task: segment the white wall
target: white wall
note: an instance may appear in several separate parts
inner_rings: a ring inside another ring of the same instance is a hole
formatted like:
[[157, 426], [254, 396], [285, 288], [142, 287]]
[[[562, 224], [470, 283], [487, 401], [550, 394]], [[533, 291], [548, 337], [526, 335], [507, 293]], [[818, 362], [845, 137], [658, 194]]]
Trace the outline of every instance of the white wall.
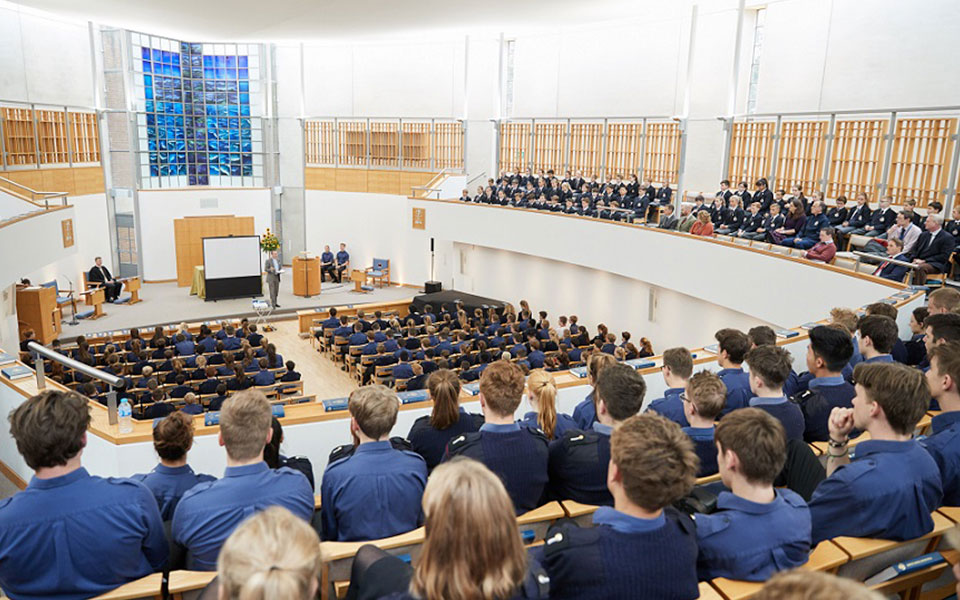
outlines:
[[0, 99], [56, 105], [91, 107], [94, 103], [94, 86], [92, 72], [92, 57], [87, 25], [30, 10], [8, 2], [0, 2], [0, 76]]
[[[174, 220], [189, 216], [205, 216], [226, 215], [254, 217], [254, 234], [262, 235], [271, 224], [271, 206], [270, 189], [225, 189], [219, 188], [208, 190], [140, 190], [139, 195], [139, 215], [141, 226], [141, 251], [143, 258], [143, 280], [154, 281], [176, 279], [177, 273], [174, 228]], [[201, 200], [217, 199], [217, 206], [202, 209]]]

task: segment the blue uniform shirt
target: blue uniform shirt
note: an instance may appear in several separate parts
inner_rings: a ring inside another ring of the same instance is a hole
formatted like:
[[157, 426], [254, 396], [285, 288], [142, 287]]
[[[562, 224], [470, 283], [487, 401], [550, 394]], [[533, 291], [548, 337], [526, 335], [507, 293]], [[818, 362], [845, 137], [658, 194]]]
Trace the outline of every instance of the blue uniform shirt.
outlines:
[[[176, 507], [184, 493], [199, 483], [215, 481], [215, 477], [204, 474], [196, 474], [188, 464], [178, 467], [168, 467], [159, 463], [151, 472], [133, 475], [131, 478], [144, 484], [153, 493], [159, 508], [162, 520], [167, 521], [173, 518]], [[187, 412], [185, 407], [183, 412]]]
[[936, 462], [939, 468], [943, 485], [943, 506], [960, 506], [960, 411], [945, 412], [932, 418], [932, 434], [926, 438], [919, 441]]
[[332, 252], [323, 252], [321, 255], [321, 262], [325, 264], [332, 263], [334, 258]]
[[[561, 413], [557, 413], [556, 418], [555, 429], [553, 439], [558, 439], [564, 435], [568, 430], [578, 429], [578, 425], [571, 416]], [[517, 421], [521, 426], [536, 429], [540, 429], [538, 421], [538, 413], [534, 411], [526, 412], [522, 420]]]
[[791, 569], [807, 562], [811, 543], [811, 518], [809, 509], [800, 495], [788, 489], [778, 489], [774, 500], [769, 503], [756, 503], [726, 491], [720, 493], [717, 502], [717, 513], [695, 515], [699, 548], [698, 575], [701, 580], [709, 580], [718, 577], [751, 581], [764, 581], [778, 571]]
[[683, 428], [690, 426], [684, 413], [683, 404], [680, 395], [684, 392], [684, 388], [668, 388], [664, 393], [664, 397], [653, 401], [646, 410], [652, 411], [678, 424]]
[[853, 399], [856, 393], [854, 386], [846, 381], [843, 376], [827, 376], [809, 380], [806, 391], [801, 393], [797, 398], [805, 419], [804, 432], [804, 439], [809, 442], [818, 441], [827, 441], [829, 437], [828, 423], [830, 414], [835, 407], [851, 408]]
[[805, 424], [803, 413], [798, 405], [789, 400], [784, 396], [779, 397], [754, 397], [749, 400], [749, 406], [759, 408], [767, 412], [779, 420], [785, 429], [787, 439], [803, 439]]
[[860, 443], [851, 455], [852, 462], [839, 468], [829, 477], [819, 484], [809, 503], [812, 520], [813, 544], [839, 536], [872, 537], [901, 541], [921, 536], [933, 529], [931, 512], [940, 506], [942, 491], [940, 474], [935, 461], [915, 440], [901, 441], [868, 440]]
[[717, 449], [714, 438], [715, 428], [711, 427], [702, 428], [686, 426], [682, 427], [682, 431], [690, 437], [694, 444], [694, 448], [700, 460], [700, 467], [697, 476], [702, 477], [716, 474], [718, 472]]
[[427, 469], [423, 458], [413, 452], [394, 449], [388, 440], [359, 444], [351, 456], [330, 462], [324, 473], [321, 487], [323, 535], [325, 540], [351, 541], [377, 539], [407, 532], [419, 526], [422, 520], [421, 499], [427, 478]]
[[726, 404], [722, 412], [723, 416], [733, 410], [746, 407], [749, 400], [753, 395], [749, 383], [749, 375], [740, 368], [726, 368], [718, 371], [717, 374], [726, 386], [727, 392]]
[[263, 461], [249, 465], [226, 468], [223, 479], [198, 484], [184, 494], [174, 513], [171, 536], [188, 550], [190, 557], [187, 568], [191, 570], [214, 570], [221, 546], [237, 526], [248, 517], [271, 506], [282, 506], [306, 521], [310, 521], [314, 511], [314, 497], [308, 481], [300, 472], [289, 468], [271, 469]]
[[590, 429], [593, 423], [596, 422], [596, 408], [594, 404], [594, 392], [592, 391], [577, 405], [572, 416], [579, 428], [585, 430]]
[[341, 265], [345, 263], [349, 260], [349, 255], [347, 251], [341, 250], [336, 254], [337, 264]]
[[167, 560], [168, 548], [157, 504], [149, 490], [140, 483], [127, 479], [92, 477], [83, 467], [65, 475], [49, 479], [33, 478], [26, 489], [0, 502], [0, 586], [9, 597], [15, 600], [27, 598], [66, 599], [89, 598], [159, 570]]

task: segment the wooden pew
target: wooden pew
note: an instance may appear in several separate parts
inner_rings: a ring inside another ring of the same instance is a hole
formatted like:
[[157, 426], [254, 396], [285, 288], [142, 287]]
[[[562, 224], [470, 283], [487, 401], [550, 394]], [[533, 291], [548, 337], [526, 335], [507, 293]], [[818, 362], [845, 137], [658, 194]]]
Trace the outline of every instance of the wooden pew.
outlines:
[[[111, 591], [95, 597], [95, 600], [131, 600], [145, 598], [160, 599], [161, 580], [162, 574], [155, 573], [116, 588]], [[187, 592], [202, 590], [216, 576], [216, 572], [208, 572], [179, 570], [170, 572], [169, 590], [173, 599], [182, 599]]]
[[[849, 560], [848, 555], [832, 542], [828, 540], [819, 544], [811, 550], [808, 561], [800, 568], [804, 570], [834, 573], [838, 568]], [[744, 600], [750, 598], [760, 591], [764, 584], [763, 582], [752, 582], [722, 578], [715, 578], [710, 582], [724, 600]]]

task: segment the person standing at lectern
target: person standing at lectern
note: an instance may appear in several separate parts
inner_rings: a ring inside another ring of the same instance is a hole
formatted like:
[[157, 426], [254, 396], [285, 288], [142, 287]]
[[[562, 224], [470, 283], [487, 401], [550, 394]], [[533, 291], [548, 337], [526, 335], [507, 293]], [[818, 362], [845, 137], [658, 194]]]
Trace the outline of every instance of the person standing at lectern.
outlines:
[[280, 280], [281, 265], [278, 258], [278, 251], [272, 250], [265, 264], [266, 277], [270, 298], [271, 305], [275, 308], [279, 308], [277, 302], [277, 298]]
[[336, 256], [337, 265], [336, 269], [337, 279], [337, 283], [342, 282], [343, 273], [349, 267], [350, 259], [348, 252], [346, 250], [346, 243], [340, 243], [340, 249]]
[[116, 300], [119, 296], [122, 285], [114, 279], [109, 271], [102, 263], [102, 257], [95, 257], [95, 266], [89, 270], [87, 279], [89, 284], [95, 284], [94, 287], [103, 287], [105, 291], [105, 302], [111, 302]]

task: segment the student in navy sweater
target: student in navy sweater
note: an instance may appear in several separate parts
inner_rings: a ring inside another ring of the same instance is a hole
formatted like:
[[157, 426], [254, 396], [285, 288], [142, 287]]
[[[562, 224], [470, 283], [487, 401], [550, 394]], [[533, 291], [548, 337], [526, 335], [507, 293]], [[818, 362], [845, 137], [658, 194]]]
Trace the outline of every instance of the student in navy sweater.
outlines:
[[593, 423], [597, 420], [595, 396], [595, 388], [599, 375], [605, 368], [617, 364], [616, 359], [611, 355], [596, 352], [590, 354], [587, 360], [587, 383], [593, 388], [586, 398], [577, 405], [572, 416], [580, 429], [587, 430], [591, 428]]
[[935, 460], [940, 470], [944, 493], [943, 504], [947, 506], [960, 506], [960, 342], [955, 341], [937, 345], [931, 349], [929, 359], [930, 366], [926, 373], [926, 379], [932, 396], [937, 402], [943, 412], [932, 419], [932, 433], [920, 442]]
[[726, 388], [718, 376], [705, 370], [698, 373], [691, 378], [681, 396], [682, 406], [688, 426], [682, 427], [682, 431], [693, 441], [695, 450], [700, 460], [700, 465], [697, 476], [704, 477], [718, 473], [717, 448], [714, 441], [714, 423], [721, 413], [725, 403]]
[[749, 401], [749, 406], [762, 409], [778, 419], [784, 427], [788, 439], [803, 439], [805, 424], [803, 414], [799, 406], [788, 399], [783, 392], [783, 386], [789, 376], [791, 369], [792, 357], [786, 349], [776, 346], [763, 345], [753, 349], [745, 357], [750, 370], [749, 375], [750, 386], [753, 396]]
[[182, 495], [198, 483], [216, 480], [214, 476], [195, 473], [187, 463], [187, 454], [192, 447], [194, 434], [193, 422], [190, 416], [181, 412], [175, 412], [158, 423], [153, 429], [153, 440], [154, 448], [160, 459], [160, 463], [149, 473], [132, 475], [131, 479], [141, 482], [148, 487], [155, 497], [163, 522], [172, 519], [174, 511]]
[[745, 333], [736, 329], [724, 328], [715, 333], [718, 348], [717, 363], [721, 367], [717, 374], [723, 382], [727, 389], [727, 397], [723, 414], [746, 406], [749, 399], [752, 395], [748, 376], [741, 367], [745, 357], [751, 346], [749, 338]]
[[739, 580], [764, 581], [778, 571], [798, 567], [807, 562], [811, 543], [811, 520], [809, 508], [799, 495], [788, 489], [775, 490], [773, 483], [786, 462], [786, 440], [783, 428], [777, 420], [765, 412], [755, 408], [744, 408], [728, 415], [721, 421], [716, 430], [719, 468], [722, 482], [730, 491], [721, 492], [717, 501], [717, 511], [711, 514], [697, 514], [695, 518], [699, 548], [698, 573], [701, 581], [722, 577]]
[[451, 440], [448, 445], [444, 460], [459, 456], [466, 456], [481, 461], [501, 478], [513, 502], [518, 515], [538, 507], [547, 482], [548, 444], [546, 437], [538, 431], [519, 426], [515, 421], [515, 413], [520, 404], [524, 388], [524, 376], [519, 367], [503, 360], [496, 360], [483, 370], [480, 380], [479, 398], [485, 421], [478, 432], [463, 434]]
[[559, 500], [572, 500], [586, 504], [613, 506], [613, 499], [607, 486], [607, 475], [610, 458], [610, 437], [615, 429], [624, 421], [637, 414], [643, 404], [646, 388], [645, 380], [636, 370], [626, 365], [619, 364], [603, 370], [599, 378], [595, 392], [597, 401], [597, 421], [588, 430], [571, 430], [550, 444], [549, 474], [550, 478], [549, 497]]
[[430, 374], [427, 380], [427, 387], [433, 406], [430, 415], [418, 418], [414, 423], [407, 437], [411, 444], [413, 451], [422, 456], [430, 472], [442, 461], [448, 442], [457, 436], [478, 431], [483, 422], [483, 416], [469, 413], [459, 406], [461, 383], [455, 372], [448, 369], [441, 369]]
[[[917, 423], [927, 410], [930, 402], [930, 391], [922, 372], [896, 363], [861, 363], [855, 368], [856, 394], [852, 408], [833, 408], [829, 422], [828, 477], [819, 484], [810, 501], [814, 544], [839, 536], [872, 537], [901, 541], [921, 536], [934, 529], [931, 514], [941, 503], [942, 485], [937, 463], [912, 436]], [[851, 453], [848, 449], [849, 434], [855, 428], [870, 433], [870, 439], [859, 443]]]
[[850, 408], [856, 392], [853, 386], [844, 379], [842, 372], [848, 363], [853, 353], [853, 342], [848, 332], [840, 325], [817, 326], [809, 331], [809, 344], [806, 357], [808, 374], [811, 378], [806, 382], [807, 390], [801, 392], [792, 398], [799, 405], [804, 417], [804, 439], [809, 442], [818, 441], [825, 441], [829, 440], [828, 422], [830, 414], [834, 408]]
[[608, 486], [614, 498], [614, 507], [601, 507], [593, 514], [593, 528], [581, 528], [568, 521], [548, 531], [546, 544], [536, 553], [550, 577], [550, 597], [554, 599], [581, 598], [665, 598], [681, 600], [699, 598], [696, 569], [697, 548], [695, 527], [691, 519], [673, 508], [670, 504], [690, 492], [694, 484], [698, 462], [692, 443], [676, 424], [658, 415], [645, 414], [629, 418], [612, 435]]
[[662, 398], [652, 401], [646, 410], [658, 413], [683, 427], [687, 427], [689, 424], [685, 415], [685, 411], [681, 397], [693, 372], [693, 357], [689, 350], [683, 347], [666, 349], [663, 354], [661, 372], [667, 387]]

